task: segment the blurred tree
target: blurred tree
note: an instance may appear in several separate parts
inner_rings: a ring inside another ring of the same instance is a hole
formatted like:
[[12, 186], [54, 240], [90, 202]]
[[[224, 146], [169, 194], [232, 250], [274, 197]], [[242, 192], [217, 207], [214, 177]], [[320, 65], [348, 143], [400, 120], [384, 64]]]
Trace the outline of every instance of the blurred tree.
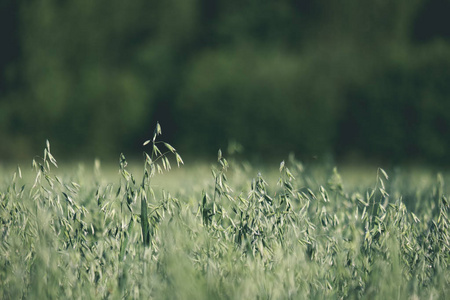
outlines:
[[8, 142], [0, 144], [0, 153], [5, 157], [29, 157], [41, 151], [43, 141], [49, 137], [56, 149], [69, 156], [82, 155], [115, 156], [124, 150], [135, 154], [157, 120], [161, 122], [169, 139], [184, 148], [184, 152], [215, 154], [218, 147], [225, 147], [231, 138], [240, 142], [249, 154], [284, 155], [291, 150], [307, 156], [333, 151], [342, 156], [357, 150], [363, 155], [412, 159], [423, 157], [430, 161], [443, 161], [450, 140], [446, 133], [450, 118], [443, 113], [449, 93], [446, 83], [450, 80], [447, 55], [450, 46], [445, 15], [449, 1], [443, 0], [357, 1], [333, 2], [321, 0], [239, 1], [212, 0], [122, 1], [118, 0], [80, 1], [73, 2], [57, 0], [8, 1], [0, 2], [0, 22], [5, 44], [0, 50], [0, 138]]
[[204, 150], [210, 153], [219, 147], [223, 147], [231, 139], [237, 139], [249, 152], [271, 155], [297, 148], [306, 153], [323, 150], [330, 146], [330, 138], [333, 134], [332, 125], [338, 112], [336, 102], [333, 97], [334, 87], [328, 87], [330, 93], [327, 98], [325, 91], [320, 90], [320, 77], [322, 73], [315, 71], [313, 66], [293, 55], [288, 53], [281, 54], [277, 49], [267, 50], [266, 54], [260, 50], [243, 45], [238, 50], [220, 51], [213, 51], [201, 56], [201, 59], [192, 65], [177, 105], [179, 113], [185, 117], [179, 119], [181, 124], [185, 124], [185, 130], [188, 134], [183, 139], [188, 148], [194, 148], [197, 143], [205, 143]]
[[123, 146], [125, 142], [136, 139], [140, 132], [143, 120], [149, 116], [151, 103], [155, 93], [155, 87], [149, 86], [146, 76], [142, 76], [142, 69], [137, 59], [143, 43], [148, 39], [157, 34], [157, 25], [153, 18], [153, 6], [144, 1], [125, 3], [121, 1], [85, 1], [67, 2], [45, 0], [29, 2], [21, 7], [22, 29], [21, 41], [24, 88], [17, 98], [21, 103], [14, 106], [13, 113], [19, 121], [26, 124], [18, 135], [26, 135], [31, 137], [30, 144], [41, 142], [47, 138], [54, 139], [56, 144], [64, 150], [73, 149], [71, 154], [82, 153], [108, 153], [120, 151], [117, 146]]
[[2, 1], [0, 4], [0, 35], [2, 42], [2, 47], [0, 47], [0, 102], [5, 94], [8, 87], [7, 84], [13, 84], [15, 72], [11, 63], [18, 61], [20, 47], [18, 35], [19, 21], [18, 10], [19, 4], [15, 1]]
[[367, 85], [357, 86], [354, 90], [349, 89], [349, 104], [344, 118], [341, 122], [339, 145], [342, 154], [356, 148], [362, 154], [394, 161], [407, 161], [413, 159], [423, 162], [446, 163], [450, 162], [445, 150], [450, 146], [450, 141], [447, 136], [450, 131], [450, 119], [445, 115], [450, 108], [448, 98], [450, 94], [450, 88], [447, 83], [450, 76], [450, 58], [448, 54], [450, 45], [438, 43], [423, 49], [419, 49], [399, 59], [396, 55], [392, 57], [393, 61], [386, 61], [368, 81]]
[[426, 42], [437, 38], [450, 39], [450, 18], [448, 17], [450, 12], [450, 1], [446, 0], [428, 0], [423, 2], [415, 17], [412, 29], [412, 39], [416, 42]]

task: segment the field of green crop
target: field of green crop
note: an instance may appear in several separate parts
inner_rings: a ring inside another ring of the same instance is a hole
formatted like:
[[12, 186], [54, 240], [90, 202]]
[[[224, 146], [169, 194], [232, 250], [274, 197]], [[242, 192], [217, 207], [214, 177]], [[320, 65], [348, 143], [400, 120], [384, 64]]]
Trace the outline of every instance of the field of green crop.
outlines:
[[182, 166], [171, 170], [171, 164], [183, 165], [183, 160], [173, 147], [157, 140], [161, 130], [156, 130], [153, 139], [145, 143], [150, 150], [141, 166], [129, 166], [123, 154], [114, 174], [105, 174], [98, 161], [93, 167], [65, 169], [58, 165], [47, 142], [43, 157], [34, 159], [32, 172], [20, 167], [10, 173], [3, 171], [0, 177], [0, 299], [324, 299], [444, 299], [450, 295], [450, 269], [449, 190], [443, 183], [449, 179], [446, 173], [411, 172], [398, 169], [387, 172], [380, 168], [367, 171], [370, 177], [347, 170], [343, 176], [336, 168], [307, 166], [291, 157], [266, 174], [245, 163], [225, 158], [219, 150], [217, 165], [210, 167]]

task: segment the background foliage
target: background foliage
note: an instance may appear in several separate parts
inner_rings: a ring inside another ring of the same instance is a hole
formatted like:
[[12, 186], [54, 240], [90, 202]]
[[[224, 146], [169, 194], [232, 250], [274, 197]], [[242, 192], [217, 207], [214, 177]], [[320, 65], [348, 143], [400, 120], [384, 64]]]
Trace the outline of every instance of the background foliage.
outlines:
[[446, 152], [449, 146], [450, 100], [450, 29], [448, 15], [450, 4], [448, 0], [346, 1], [340, 4], [322, 0], [244, 1], [203, 0], [133, 1], [63, 1], [51, 0], [19, 1], [5, 0], [0, 3], [0, 31], [4, 41], [0, 51], [0, 140], [0, 156], [5, 159], [28, 158], [39, 150], [47, 137], [63, 155], [116, 157], [117, 153], [137, 150], [158, 119], [163, 126], [167, 139], [179, 146], [181, 153], [213, 154], [232, 139], [242, 144], [247, 154], [280, 155], [293, 151], [304, 157], [330, 152], [342, 158], [354, 155], [398, 161], [417, 160], [442, 164], [450, 162]]

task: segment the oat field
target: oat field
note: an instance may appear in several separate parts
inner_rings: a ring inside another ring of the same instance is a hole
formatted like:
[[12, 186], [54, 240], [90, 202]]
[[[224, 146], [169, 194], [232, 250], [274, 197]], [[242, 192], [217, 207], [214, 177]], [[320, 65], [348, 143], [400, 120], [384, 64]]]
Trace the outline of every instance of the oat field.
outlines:
[[450, 269], [449, 190], [445, 183], [448, 179], [446, 173], [407, 172], [400, 169], [387, 172], [381, 168], [369, 169], [370, 180], [354, 173], [348, 185], [337, 168], [305, 165], [291, 157], [275, 166], [276, 171], [266, 174], [248, 164], [226, 157], [219, 150], [217, 163], [210, 167], [198, 169], [186, 163], [171, 145], [159, 141], [161, 131], [158, 126], [152, 139], [144, 143], [145, 154], [141, 166], [129, 166], [125, 155], [121, 153], [116, 172], [106, 174], [98, 162], [86, 168], [66, 168], [59, 166], [47, 141], [43, 156], [33, 159], [32, 168], [18, 167], [14, 170], [3, 170], [0, 177], [0, 299], [444, 299], [450, 295]]

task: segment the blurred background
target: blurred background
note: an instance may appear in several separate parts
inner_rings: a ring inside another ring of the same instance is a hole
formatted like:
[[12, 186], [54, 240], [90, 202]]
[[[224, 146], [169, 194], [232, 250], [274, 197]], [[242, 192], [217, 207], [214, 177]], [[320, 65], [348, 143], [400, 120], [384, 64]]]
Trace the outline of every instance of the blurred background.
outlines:
[[337, 160], [372, 160], [396, 164], [413, 162], [446, 165], [450, 164], [450, 65], [450, 0], [377, 0], [373, 1], [283, 0], [276, 1], [184, 0], [149, 1], [97, 0], [0, 0], [0, 161], [29, 160], [44, 150], [46, 138], [50, 140], [54, 157], [68, 159], [118, 159], [121, 152], [128, 156], [141, 156], [143, 142], [152, 136], [156, 121], [160, 122], [163, 132], [162, 139], [172, 144], [183, 157], [214, 157], [219, 149], [238, 144], [243, 157], [259, 157], [263, 159], [282, 159], [292, 152], [302, 159], [332, 157]]

